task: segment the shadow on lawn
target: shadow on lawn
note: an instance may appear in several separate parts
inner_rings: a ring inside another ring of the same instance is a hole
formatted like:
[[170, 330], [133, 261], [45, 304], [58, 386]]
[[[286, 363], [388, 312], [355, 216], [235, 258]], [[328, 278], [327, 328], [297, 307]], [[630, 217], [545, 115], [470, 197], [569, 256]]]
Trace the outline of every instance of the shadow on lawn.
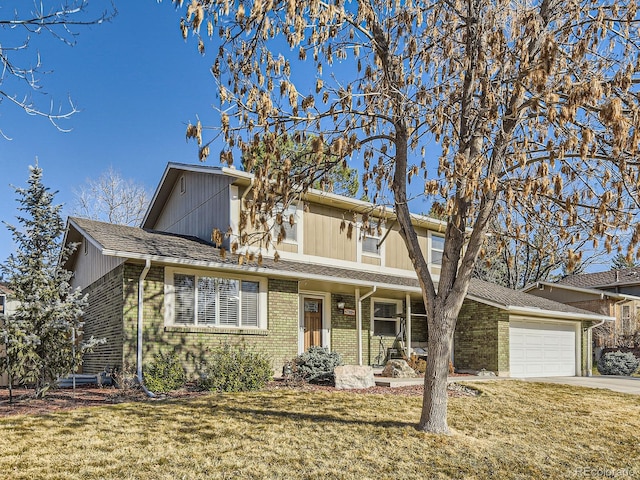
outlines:
[[[216, 417], [224, 418], [231, 417], [240, 422], [254, 423], [258, 421], [274, 424], [290, 420], [293, 424], [303, 422], [354, 425], [362, 425], [387, 428], [392, 427], [399, 428], [414, 427], [416, 423], [382, 419], [373, 419], [374, 413], [368, 416], [359, 418], [353, 413], [359, 411], [360, 405], [330, 405], [326, 402], [309, 402], [307, 398], [288, 399], [272, 398], [249, 394], [240, 399], [234, 395], [214, 395], [186, 402], [182, 400], [172, 400], [140, 404], [122, 404], [112, 407], [127, 416], [132, 415], [143, 421], [156, 422], [165, 420], [174, 421], [182, 416], [191, 420], [193, 425], [183, 431], [193, 433], [193, 427], [198, 427], [199, 419], [207, 419], [207, 429], [216, 424]], [[311, 410], [318, 408], [317, 413]]]
[[415, 427], [415, 423], [395, 420], [388, 418], [377, 418], [380, 412], [389, 411], [384, 405], [366, 405], [357, 401], [345, 404], [323, 396], [314, 401], [307, 395], [278, 394], [270, 396], [249, 393], [237, 395], [231, 394], [216, 394], [191, 400], [177, 399], [124, 403], [42, 415], [10, 417], [11, 428], [28, 430], [35, 423], [46, 424], [48, 428], [59, 429], [61, 434], [72, 435], [74, 429], [95, 428], [99, 430], [113, 428], [114, 423], [124, 428], [126, 424], [132, 428], [151, 433], [164, 424], [179, 423], [171, 428], [180, 436], [195, 435], [205, 439], [212, 439], [219, 435], [218, 428], [230, 428], [224, 424], [230, 419], [237, 423], [238, 429], [243, 424], [281, 425], [290, 423], [292, 429], [303, 424], [360, 426], [374, 428], [400, 428]]

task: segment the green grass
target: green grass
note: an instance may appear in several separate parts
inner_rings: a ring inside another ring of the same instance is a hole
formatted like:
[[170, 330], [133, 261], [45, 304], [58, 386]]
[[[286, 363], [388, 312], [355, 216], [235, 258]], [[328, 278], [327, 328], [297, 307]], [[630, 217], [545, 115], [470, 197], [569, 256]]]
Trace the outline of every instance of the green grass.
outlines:
[[580, 478], [579, 468], [591, 468], [590, 472], [628, 472], [626, 478], [640, 475], [637, 458], [640, 441], [640, 397], [601, 390], [511, 381], [473, 384], [482, 390], [483, 396], [450, 399], [449, 422], [455, 433], [451, 436], [437, 436], [418, 432], [414, 427], [419, 418], [421, 398], [410, 397], [319, 392], [279, 391], [214, 395], [189, 400], [134, 403], [81, 409], [42, 416], [17, 416], [0, 419], [0, 477], [16, 479], [112, 479], [307, 478], [379, 479], [446, 478]]

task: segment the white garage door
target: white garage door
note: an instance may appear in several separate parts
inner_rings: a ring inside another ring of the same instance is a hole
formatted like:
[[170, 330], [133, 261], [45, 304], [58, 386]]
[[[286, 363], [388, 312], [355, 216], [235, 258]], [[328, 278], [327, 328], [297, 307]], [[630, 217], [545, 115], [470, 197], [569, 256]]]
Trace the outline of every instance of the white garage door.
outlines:
[[576, 376], [576, 331], [574, 322], [558, 323], [548, 323], [511, 320], [510, 325], [510, 377], [533, 377]]

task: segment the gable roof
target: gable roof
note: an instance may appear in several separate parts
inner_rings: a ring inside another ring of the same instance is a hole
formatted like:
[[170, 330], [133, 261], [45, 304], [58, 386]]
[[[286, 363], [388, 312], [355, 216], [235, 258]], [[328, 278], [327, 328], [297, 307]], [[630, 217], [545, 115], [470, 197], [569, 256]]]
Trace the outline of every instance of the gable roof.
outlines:
[[558, 281], [559, 285], [569, 285], [584, 288], [594, 288], [613, 287], [640, 284], [640, 266], [631, 268], [593, 273], [570, 275]]
[[[103, 255], [142, 260], [148, 259], [163, 264], [228, 270], [287, 278], [320, 280], [364, 287], [376, 287], [415, 293], [422, 293], [417, 278], [409, 272], [404, 276], [344, 268], [308, 262], [285, 260], [276, 261], [266, 256], [260, 266], [254, 261], [240, 264], [236, 258], [230, 254], [222, 256], [220, 250], [213, 245], [198, 238], [121, 225], [115, 225], [92, 220], [70, 217], [67, 233], [72, 227], [89, 240]], [[610, 318], [567, 305], [489, 283], [474, 278], [470, 284], [468, 294], [469, 299], [515, 313], [599, 321]]]

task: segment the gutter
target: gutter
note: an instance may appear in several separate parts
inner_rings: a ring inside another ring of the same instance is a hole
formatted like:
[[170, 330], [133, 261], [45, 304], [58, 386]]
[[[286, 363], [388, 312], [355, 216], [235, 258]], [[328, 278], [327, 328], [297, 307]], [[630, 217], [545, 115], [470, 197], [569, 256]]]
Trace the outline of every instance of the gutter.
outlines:
[[[362, 301], [366, 299], [376, 292], [377, 286], [374, 285], [371, 291], [358, 298], [357, 303], [357, 324], [356, 328], [358, 336], [358, 352], [357, 350], [358, 358], [358, 365], [362, 366], [363, 362], [362, 357], [362, 319]], [[357, 296], [359, 296], [359, 289], [357, 289]]]
[[143, 351], [142, 347], [143, 337], [143, 310], [144, 292], [143, 287], [145, 279], [151, 266], [151, 261], [148, 257], [145, 261], [145, 265], [138, 280], [138, 300], [137, 323], [137, 379], [139, 384], [146, 395], [152, 398], [157, 397], [154, 393], [149, 391], [146, 387], [143, 380], [142, 363], [142, 355]]
[[[268, 275], [268, 276], [282, 278], [302, 278], [305, 280], [311, 280], [328, 281], [336, 283], [341, 283], [345, 285], [362, 286], [363, 280], [356, 280], [345, 277], [333, 277], [324, 275], [281, 270], [272, 270], [266, 267], [241, 265], [237, 263], [228, 263], [205, 261], [183, 260], [179, 260], [175, 258], [157, 255], [152, 255], [105, 249], [100, 250], [103, 255], [135, 260], [150, 260], [176, 267], [185, 267], [185, 266], [215, 269], [220, 270], [234, 270], [240, 272]], [[420, 287], [415, 287], [403, 285], [382, 283], [377, 283], [378, 287], [386, 289], [404, 291], [415, 293], [421, 293]]]

